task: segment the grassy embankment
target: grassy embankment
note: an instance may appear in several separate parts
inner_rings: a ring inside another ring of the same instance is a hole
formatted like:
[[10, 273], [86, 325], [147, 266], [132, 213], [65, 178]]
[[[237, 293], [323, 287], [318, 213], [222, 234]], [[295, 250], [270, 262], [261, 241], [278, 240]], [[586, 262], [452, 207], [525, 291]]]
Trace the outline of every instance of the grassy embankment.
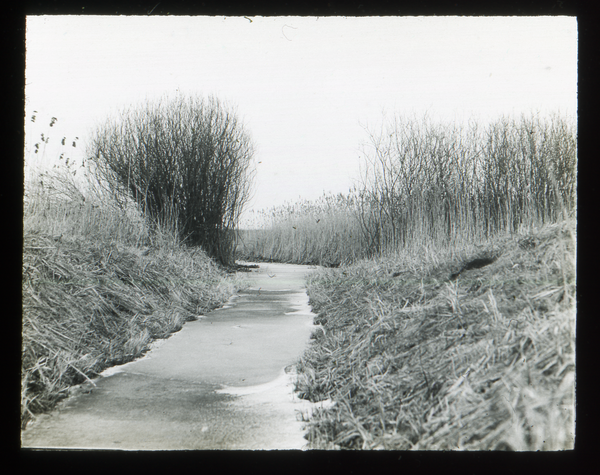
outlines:
[[315, 412], [308, 422], [308, 436], [313, 448], [519, 450], [545, 450], [573, 448], [574, 407], [575, 283], [575, 135], [565, 121], [501, 121], [481, 131], [474, 127], [464, 132], [409, 123], [381, 135], [390, 141], [375, 137], [370, 161], [373, 173], [365, 182], [365, 188], [350, 195], [270, 211], [270, 227], [245, 236], [241, 256], [344, 267], [320, 270], [308, 278], [308, 294], [322, 328], [299, 363], [298, 392], [311, 401], [332, 399], [334, 406]]
[[[479, 250], [474, 246], [457, 255], [440, 252], [361, 262], [343, 269], [325, 270], [311, 276], [307, 285], [311, 303], [323, 328], [300, 362], [299, 392], [312, 401], [332, 399], [337, 405], [314, 415], [309, 424], [310, 442], [317, 448], [381, 448], [388, 449], [549, 450], [573, 447], [575, 294], [574, 241], [573, 228], [564, 222], [525, 235], [497, 238]], [[452, 279], [462, 264], [489, 257], [498, 259], [484, 267], [465, 270]]]
[[122, 208], [112, 197], [83, 190], [67, 178], [68, 174], [36, 177], [28, 180], [24, 205], [22, 403], [22, 427], [36, 414], [51, 409], [57, 401], [68, 395], [70, 387], [97, 376], [105, 368], [130, 361], [141, 356], [155, 339], [167, 337], [180, 329], [185, 322], [221, 305], [234, 292], [236, 283], [199, 249], [185, 248], [165, 228], [157, 227], [151, 232], [135, 207]]

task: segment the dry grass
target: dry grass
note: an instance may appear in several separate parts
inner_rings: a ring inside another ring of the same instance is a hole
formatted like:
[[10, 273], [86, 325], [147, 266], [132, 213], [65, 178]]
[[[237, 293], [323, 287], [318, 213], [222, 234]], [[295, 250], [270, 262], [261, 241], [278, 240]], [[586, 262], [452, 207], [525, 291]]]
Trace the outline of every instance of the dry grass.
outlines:
[[[321, 271], [309, 277], [308, 287], [311, 303], [323, 328], [299, 364], [298, 389], [305, 398], [315, 401], [331, 398], [336, 405], [317, 412], [309, 422], [309, 439], [314, 448], [446, 450], [554, 450], [574, 447], [575, 242], [574, 227], [568, 223], [546, 226], [527, 235], [498, 238], [479, 247], [463, 248], [461, 252], [426, 252], [375, 261], [363, 261], [347, 268]], [[473, 260], [490, 257], [496, 260], [487, 266], [463, 270], [454, 280], [449, 278]]]

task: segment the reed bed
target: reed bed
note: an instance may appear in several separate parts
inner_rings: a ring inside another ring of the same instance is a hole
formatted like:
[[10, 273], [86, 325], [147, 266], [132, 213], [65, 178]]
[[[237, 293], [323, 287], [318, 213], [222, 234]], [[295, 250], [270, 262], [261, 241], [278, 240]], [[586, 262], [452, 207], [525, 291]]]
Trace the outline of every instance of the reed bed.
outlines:
[[260, 228], [242, 233], [237, 253], [243, 258], [331, 266], [355, 262], [360, 259], [387, 256], [424, 246], [435, 249], [456, 248], [508, 233], [519, 233], [574, 217], [576, 212], [576, 132], [571, 118], [556, 115], [548, 118], [535, 117], [501, 118], [486, 125], [472, 123], [467, 126], [397, 117], [383, 125], [379, 132], [371, 132], [368, 143], [363, 146], [364, 171], [361, 184], [345, 195], [324, 196], [317, 200], [274, 208], [263, 213]]
[[399, 116], [384, 124], [378, 134], [373, 133], [363, 151], [365, 166], [361, 205], [364, 224], [378, 253], [393, 251], [425, 238], [432, 240], [439, 247], [488, 238], [504, 232], [516, 232], [574, 217], [576, 197], [576, 131], [572, 118], [555, 115], [545, 118], [532, 115], [519, 118], [502, 117], [485, 125], [474, 123], [462, 126], [452, 123], [436, 123], [426, 118], [420, 121]]
[[353, 194], [325, 195], [314, 201], [304, 201], [270, 209], [262, 212], [259, 217], [262, 227], [240, 231], [236, 255], [239, 259], [249, 261], [273, 261], [334, 267], [370, 256], [369, 247], [360, 226]]
[[22, 416], [23, 428], [35, 414], [51, 409], [57, 401], [68, 395], [71, 387], [94, 377], [108, 367], [130, 361], [142, 355], [154, 339], [167, 337], [200, 314], [222, 305], [234, 291], [237, 284], [201, 250], [188, 248], [173, 240], [168, 230], [151, 229], [134, 208], [124, 208], [110, 199], [98, 200], [61, 176], [46, 176], [30, 183], [26, 195], [24, 213], [23, 277]]
[[301, 396], [315, 402], [331, 398], [333, 406], [315, 411], [308, 423], [308, 438], [313, 448], [342, 449], [447, 450], [560, 450], [574, 447], [575, 231], [571, 220], [525, 232], [497, 237], [481, 244], [435, 253], [427, 251], [356, 263], [341, 269], [323, 269], [308, 277], [308, 294], [322, 328], [300, 362], [297, 388]]

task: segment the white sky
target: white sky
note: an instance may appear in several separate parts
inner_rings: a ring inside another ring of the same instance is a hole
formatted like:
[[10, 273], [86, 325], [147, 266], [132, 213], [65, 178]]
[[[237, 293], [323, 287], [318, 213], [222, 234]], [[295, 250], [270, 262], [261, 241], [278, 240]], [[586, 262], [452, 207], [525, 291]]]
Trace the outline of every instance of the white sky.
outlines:
[[[429, 117], [460, 120], [474, 117], [482, 121], [501, 115], [535, 111], [577, 113], [577, 25], [575, 17], [252, 17], [252, 22], [243, 17], [167, 17], [31, 16], [27, 18], [26, 49], [26, 142], [31, 145], [43, 131], [51, 139], [46, 151], [35, 156], [38, 162], [55, 163], [62, 150], [58, 145], [63, 136], [80, 138], [76, 150], [69, 146], [67, 156], [80, 159], [93, 126], [124, 107], [177, 91], [216, 97], [236, 107], [256, 145], [257, 176], [254, 197], [248, 208], [257, 210], [300, 198], [313, 199], [327, 192], [346, 192], [359, 177], [360, 145], [366, 141], [365, 124], [375, 128], [386, 114], [421, 114], [427, 110]], [[36, 124], [29, 122], [33, 110], [38, 111]], [[59, 118], [56, 126], [48, 128], [50, 117]]]

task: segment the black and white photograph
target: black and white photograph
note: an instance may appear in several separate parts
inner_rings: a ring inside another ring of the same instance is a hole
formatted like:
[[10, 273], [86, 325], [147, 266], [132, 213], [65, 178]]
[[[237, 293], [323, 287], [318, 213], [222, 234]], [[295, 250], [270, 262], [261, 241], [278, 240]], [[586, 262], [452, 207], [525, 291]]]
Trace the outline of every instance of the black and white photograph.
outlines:
[[575, 447], [577, 184], [578, 144], [578, 22], [576, 16], [252, 16], [170, 15], [163, 6], [147, 15], [28, 15], [25, 20], [25, 74], [20, 447], [33, 450], [186, 451], [572, 451]]

